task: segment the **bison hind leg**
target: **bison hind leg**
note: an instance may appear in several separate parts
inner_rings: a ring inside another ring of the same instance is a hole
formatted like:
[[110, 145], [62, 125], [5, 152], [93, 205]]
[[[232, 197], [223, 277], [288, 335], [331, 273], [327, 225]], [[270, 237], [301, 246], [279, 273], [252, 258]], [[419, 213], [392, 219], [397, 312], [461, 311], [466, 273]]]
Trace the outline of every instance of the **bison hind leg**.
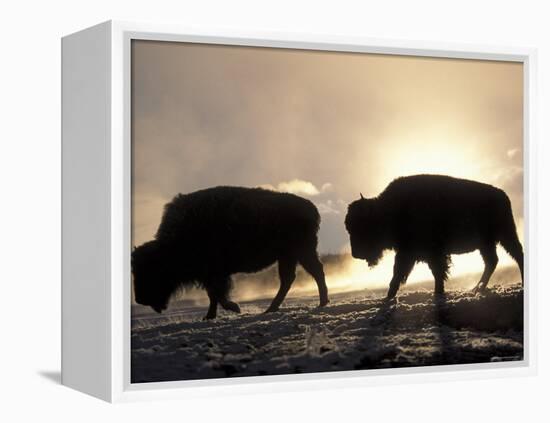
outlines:
[[285, 298], [290, 288], [296, 277], [296, 268], [297, 262], [295, 259], [287, 258], [280, 258], [278, 262], [279, 273], [280, 281], [280, 288], [268, 309], [267, 308], [266, 313], [279, 311], [278, 310], [281, 304]]
[[300, 259], [300, 263], [305, 270], [314, 278], [318, 287], [320, 301], [319, 306], [322, 307], [326, 305], [329, 301], [328, 296], [328, 289], [327, 289], [323, 265], [319, 259], [316, 251], [314, 250], [308, 254], [304, 257]]
[[501, 244], [507, 252], [516, 262], [520, 270], [522, 282], [523, 284], [524, 276], [524, 259], [523, 248], [517, 236], [517, 233], [515, 231], [508, 236], [502, 238], [500, 241]]
[[498, 240], [503, 247], [507, 252], [517, 263], [521, 274], [522, 285], [524, 281], [524, 259], [523, 248], [519, 240], [511, 206], [509, 199], [506, 197], [506, 206], [503, 210], [504, 213], [502, 217], [498, 236]]
[[473, 290], [474, 293], [481, 292], [485, 290], [490, 279], [495, 270], [498, 263], [498, 257], [495, 244], [491, 244], [480, 248], [480, 252], [482, 256], [485, 266], [484, 271], [478, 283]]

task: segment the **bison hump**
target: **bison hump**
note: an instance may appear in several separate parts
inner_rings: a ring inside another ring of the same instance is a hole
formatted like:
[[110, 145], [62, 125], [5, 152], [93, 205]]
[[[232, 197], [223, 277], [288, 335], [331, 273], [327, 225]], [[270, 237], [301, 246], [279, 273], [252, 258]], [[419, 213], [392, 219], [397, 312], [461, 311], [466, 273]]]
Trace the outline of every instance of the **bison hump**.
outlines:
[[157, 232], [156, 238], [165, 240], [178, 239], [186, 235], [208, 232], [230, 230], [244, 226], [257, 228], [294, 226], [303, 227], [307, 230], [318, 231], [320, 217], [315, 205], [308, 200], [289, 193], [283, 193], [257, 188], [229, 187], [215, 187], [188, 194], [179, 194], [169, 203], [165, 207], [161, 223]]

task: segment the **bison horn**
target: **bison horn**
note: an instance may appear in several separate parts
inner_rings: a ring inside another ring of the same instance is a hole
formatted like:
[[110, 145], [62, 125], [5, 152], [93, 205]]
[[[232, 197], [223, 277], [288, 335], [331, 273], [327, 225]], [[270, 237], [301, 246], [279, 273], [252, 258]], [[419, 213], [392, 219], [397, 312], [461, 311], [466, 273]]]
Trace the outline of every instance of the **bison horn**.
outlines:
[[364, 199], [363, 195], [360, 191], [360, 198], [363, 199]]

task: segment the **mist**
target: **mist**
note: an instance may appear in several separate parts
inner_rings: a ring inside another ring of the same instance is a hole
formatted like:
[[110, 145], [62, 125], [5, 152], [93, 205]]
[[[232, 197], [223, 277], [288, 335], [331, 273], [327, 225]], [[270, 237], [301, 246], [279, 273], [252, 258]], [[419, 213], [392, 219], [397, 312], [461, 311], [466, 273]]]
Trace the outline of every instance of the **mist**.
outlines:
[[[365, 261], [353, 259], [349, 254], [321, 256], [321, 260], [324, 266], [327, 284], [331, 295], [359, 291], [370, 294], [385, 296], [389, 285], [389, 277], [393, 264], [393, 253], [387, 253], [377, 268], [370, 269]], [[245, 302], [273, 298], [279, 287], [279, 281], [276, 264], [261, 272], [253, 274], [238, 274], [233, 276], [233, 284], [231, 292], [231, 298], [239, 302]], [[492, 285], [507, 286], [521, 282], [521, 275], [516, 264], [511, 261], [503, 250], [499, 247], [499, 255], [504, 263], [497, 269], [492, 277]], [[482, 259], [472, 256], [475, 262], [479, 261], [479, 272], [465, 272], [456, 274], [451, 267], [451, 277], [446, 283], [448, 290], [470, 290], [478, 283], [483, 267]], [[287, 295], [288, 298], [316, 297], [318, 292], [314, 279], [299, 266], [296, 279]], [[433, 291], [434, 283], [432, 274], [427, 265], [420, 263], [414, 269], [402, 291], [419, 290]], [[204, 289], [192, 288], [179, 291], [172, 297], [176, 307], [178, 302], [190, 303], [197, 306], [207, 306], [209, 301]], [[465, 268], [462, 256], [453, 256], [453, 260], [458, 261], [459, 267]]]
[[[363, 195], [376, 196], [396, 177], [419, 173], [439, 173], [486, 182], [504, 189], [510, 197], [520, 236], [523, 241], [523, 68], [520, 63], [295, 50], [145, 41], [132, 41], [132, 100], [133, 204], [132, 243], [136, 246], [153, 238], [161, 219], [163, 206], [176, 195], [218, 185], [258, 186], [295, 193], [311, 200], [321, 213], [319, 251], [322, 256], [349, 254], [349, 239], [343, 223], [348, 204]], [[333, 272], [327, 272], [328, 289], [347, 290], [346, 279], [355, 289], [385, 285], [390, 278], [392, 256], [389, 252], [376, 269], [367, 269], [365, 262], [347, 259]], [[452, 276], [481, 272], [482, 264], [477, 253], [456, 257]], [[236, 279], [235, 294], [244, 297], [256, 295], [253, 275]], [[410, 277], [412, 282], [430, 278], [425, 268], [418, 266]], [[506, 255], [499, 250], [500, 268], [510, 264]], [[270, 281], [263, 289], [275, 289], [276, 281]], [[298, 292], [302, 286], [299, 278], [293, 290]]]

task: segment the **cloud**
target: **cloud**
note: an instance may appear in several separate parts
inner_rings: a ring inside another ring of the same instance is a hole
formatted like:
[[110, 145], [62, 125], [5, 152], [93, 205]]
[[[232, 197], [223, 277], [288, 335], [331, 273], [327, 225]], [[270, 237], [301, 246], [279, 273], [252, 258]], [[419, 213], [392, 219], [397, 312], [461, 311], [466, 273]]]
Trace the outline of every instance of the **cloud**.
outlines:
[[321, 189], [319, 189], [311, 182], [300, 179], [293, 179], [289, 181], [284, 181], [279, 183], [275, 186], [271, 184], [264, 184], [260, 185], [260, 187], [277, 191], [283, 192], [287, 192], [292, 193], [297, 195], [312, 196], [317, 196], [325, 192], [332, 190], [332, 183], [326, 183], [322, 185]]
[[310, 182], [298, 179], [294, 179], [287, 182], [282, 182], [278, 184], [278, 190], [292, 193], [310, 196], [315, 196], [320, 194], [320, 192], [315, 185]]
[[320, 203], [316, 203], [316, 205], [318, 209], [320, 214], [341, 214], [341, 210], [338, 209], [334, 201], [329, 199], [325, 202]]
[[322, 185], [321, 190], [323, 192], [329, 192], [333, 190], [333, 185], [330, 183], [326, 183]]

